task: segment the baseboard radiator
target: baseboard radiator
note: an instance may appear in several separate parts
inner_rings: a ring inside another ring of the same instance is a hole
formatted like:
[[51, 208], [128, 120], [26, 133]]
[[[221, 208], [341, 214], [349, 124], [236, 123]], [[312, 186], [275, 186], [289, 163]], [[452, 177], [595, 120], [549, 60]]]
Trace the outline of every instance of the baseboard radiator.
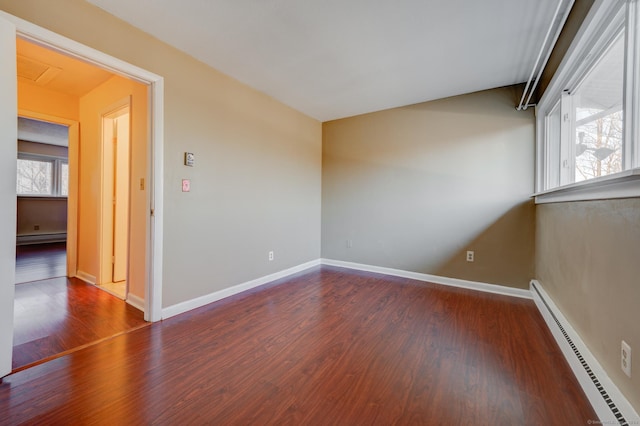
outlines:
[[32, 234], [28, 235], [17, 235], [16, 240], [16, 245], [24, 245], [45, 243], [62, 242], [66, 242], [67, 235], [64, 231], [60, 233]]
[[630, 425], [629, 421], [633, 419], [633, 424], [637, 424], [638, 417], [631, 405], [609, 378], [579, 337], [543, 289], [539, 282], [532, 280], [530, 286], [534, 300], [556, 340], [559, 345], [582, 387], [603, 424], [608, 423], [619, 425]]

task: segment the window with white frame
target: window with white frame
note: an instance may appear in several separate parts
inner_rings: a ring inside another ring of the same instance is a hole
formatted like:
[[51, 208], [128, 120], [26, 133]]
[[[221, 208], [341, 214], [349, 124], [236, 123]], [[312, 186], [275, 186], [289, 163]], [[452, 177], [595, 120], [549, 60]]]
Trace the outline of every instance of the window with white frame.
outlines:
[[589, 71], [585, 78], [570, 96], [571, 103], [570, 122], [572, 127], [570, 144], [575, 149], [571, 154], [574, 172], [570, 178], [576, 182], [582, 181], [623, 171], [622, 159], [623, 153], [623, 101], [624, 41], [623, 33], [621, 32], [602, 55], [600, 59]]
[[[578, 188], [585, 194], [585, 188], [599, 182], [638, 176], [640, 144], [637, 130], [640, 126], [640, 117], [638, 103], [640, 81], [639, 50], [640, 16], [638, 10], [638, 2], [633, 0], [597, 1], [565, 58], [537, 107], [537, 194]], [[603, 193], [600, 189], [598, 198], [603, 198]]]
[[17, 194], [21, 196], [57, 196], [64, 197], [68, 196], [68, 160], [64, 158], [33, 154], [19, 153], [17, 163]]

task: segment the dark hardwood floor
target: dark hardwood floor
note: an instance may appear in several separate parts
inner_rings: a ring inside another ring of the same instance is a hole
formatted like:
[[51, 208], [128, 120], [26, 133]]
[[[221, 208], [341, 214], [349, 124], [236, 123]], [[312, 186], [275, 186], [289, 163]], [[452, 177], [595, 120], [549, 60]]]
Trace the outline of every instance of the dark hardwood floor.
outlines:
[[597, 418], [532, 301], [451, 288], [366, 273], [357, 273], [324, 266], [122, 335], [5, 377], [0, 385], [0, 424], [275, 424], [378, 425], [399, 424], [452, 425], [464, 424], [499, 425], [580, 425]]
[[14, 315], [14, 339], [12, 368], [15, 370], [54, 357], [95, 342], [149, 324], [144, 321], [142, 312], [124, 302], [124, 301], [78, 279], [63, 277], [17, 285], [15, 290]]
[[15, 280], [16, 284], [30, 282], [57, 277], [62, 277], [66, 276], [66, 243], [48, 243], [46, 244], [22, 245], [16, 247], [16, 261]]
[[143, 313], [115, 297], [99, 289], [80, 280], [66, 278], [66, 247], [64, 243], [52, 243], [21, 246], [16, 247], [16, 283], [14, 303], [14, 339], [12, 367], [14, 371], [63, 355], [70, 351], [148, 324], [143, 320]]

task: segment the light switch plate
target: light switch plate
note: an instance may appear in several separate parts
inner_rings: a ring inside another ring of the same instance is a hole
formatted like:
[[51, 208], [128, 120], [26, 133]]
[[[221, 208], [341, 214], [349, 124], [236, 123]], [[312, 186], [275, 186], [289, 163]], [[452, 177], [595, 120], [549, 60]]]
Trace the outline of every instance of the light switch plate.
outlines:
[[185, 166], [194, 167], [195, 157], [194, 153], [186, 152], [184, 154], [184, 164]]
[[182, 182], [182, 192], [190, 192], [190, 180], [188, 179], [183, 179]]

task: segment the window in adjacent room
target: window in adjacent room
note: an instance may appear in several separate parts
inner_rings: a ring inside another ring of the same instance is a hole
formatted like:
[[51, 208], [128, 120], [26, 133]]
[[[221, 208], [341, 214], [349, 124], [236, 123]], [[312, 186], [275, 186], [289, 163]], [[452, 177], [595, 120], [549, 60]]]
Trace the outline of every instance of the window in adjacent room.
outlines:
[[68, 163], [68, 126], [24, 117], [18, 117], [17, 170], [16, 190], [18, 196], [31, 196], [68, 197], [69, 168]]
[[51, 195], [53, 192], [53, 162], [51, 161], [26, 158], [18, 158], [17, 171], [17, 191], [18, 195]]
[[19, 153], [17, 163], [17, 194], [23, 196], [68, 196], [68, 161], [65, 159], [47, 156]]

